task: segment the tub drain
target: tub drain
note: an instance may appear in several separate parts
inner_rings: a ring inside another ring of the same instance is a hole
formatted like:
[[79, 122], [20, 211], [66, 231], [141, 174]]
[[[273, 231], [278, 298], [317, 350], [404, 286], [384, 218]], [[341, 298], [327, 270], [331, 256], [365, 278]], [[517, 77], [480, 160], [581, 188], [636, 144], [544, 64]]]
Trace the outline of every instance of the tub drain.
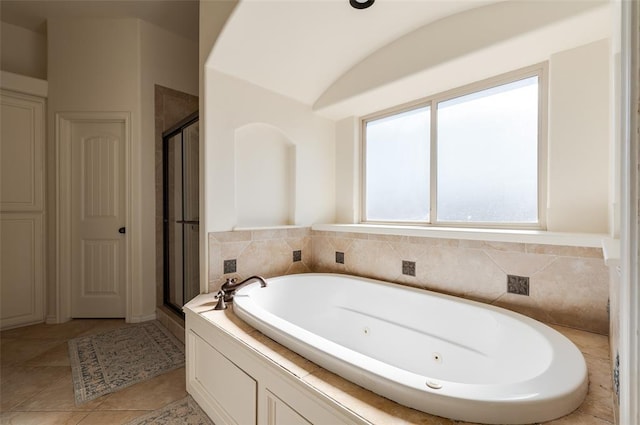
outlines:
[[436, 389], [440, 389], [442, 388], [442, 384], [440, 382], [433, 380], [428, 380], [427, 379], [426, 384], [429, 388]]

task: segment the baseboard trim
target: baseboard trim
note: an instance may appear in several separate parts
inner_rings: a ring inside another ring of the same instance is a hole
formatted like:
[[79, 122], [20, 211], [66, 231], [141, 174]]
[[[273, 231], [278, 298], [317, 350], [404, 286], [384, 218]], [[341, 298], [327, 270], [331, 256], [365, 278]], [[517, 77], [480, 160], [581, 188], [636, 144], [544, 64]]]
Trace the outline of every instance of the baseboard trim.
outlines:
[[154, 313], [144, 316], [134, 316], [128, 319], [127, 322], [130, 323], [139, 323], [154, 320], [158, 317], [157, 316], [155, 312]]

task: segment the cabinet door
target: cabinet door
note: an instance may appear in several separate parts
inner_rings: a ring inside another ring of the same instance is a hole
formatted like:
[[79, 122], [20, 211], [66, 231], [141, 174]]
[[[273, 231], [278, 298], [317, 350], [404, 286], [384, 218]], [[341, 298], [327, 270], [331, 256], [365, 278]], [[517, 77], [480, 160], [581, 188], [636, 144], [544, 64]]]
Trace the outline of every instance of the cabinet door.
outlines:
[[211, 418], [217, 423], [245, 425], [251, 425], [256, 423], [257, 384], [255, 380], [214, 348], [193, 332], [190, 332], [188, 336], [190, 347], [188, 360], [193, 368], [193, 380], [192, 385], [197, 385], [199, 390], [204, 393], [215, 409], [215, 417]]
[[44, 318], [44, 290], [43, 261], [44, 257], [43, 236], [43, 223], [42, 214], [34, 213], [2, 213], [0, 217], [0, 256], [2, 263], [0, 270], [0, 279], [2, 283], [0, 287], [0, 327], [6, 328], [35, 323], [42, 322]]
[[311, 423], [272, 393], [266, 389], [267, 407], [267, 421], [268, 425], [311, 425]]
[[2, 123], [0, 141], [0, 211], [5, 212], [13, 211], [20, 212], [42, 211], [44, 207], [44, 99], [13, 92], [2, 89], [0, 97], [0, 119]]
[[0, 270], [0, 328], [4, 329], [44, 321], [44, 257], [45, 253], [44, 220], [44, 99], [1, 89], [0, 97], [0, 256], [2, 263]]

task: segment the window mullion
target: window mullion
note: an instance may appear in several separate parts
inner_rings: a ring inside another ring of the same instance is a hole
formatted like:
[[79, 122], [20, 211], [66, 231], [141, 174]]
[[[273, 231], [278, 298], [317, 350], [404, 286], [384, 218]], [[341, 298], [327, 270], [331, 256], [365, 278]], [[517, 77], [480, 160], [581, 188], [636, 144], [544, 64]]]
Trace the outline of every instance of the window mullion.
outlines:
[[431, 224], [437, 223], [437, 147], [437, 102], [433, 100], [430, 103], [431, 118], [430, 129], [430, 211], [429, 220]]

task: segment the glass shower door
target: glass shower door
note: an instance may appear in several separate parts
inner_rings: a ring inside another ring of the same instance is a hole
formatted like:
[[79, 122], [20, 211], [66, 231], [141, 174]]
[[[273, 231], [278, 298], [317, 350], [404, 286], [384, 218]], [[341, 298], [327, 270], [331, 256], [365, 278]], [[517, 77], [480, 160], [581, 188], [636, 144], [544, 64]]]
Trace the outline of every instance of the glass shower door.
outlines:
[[163, 303], [180, 314], [183, 305], [194, 297], [199, 294], [199, 136], [198, 116], [190, 117], [163, 135], [163, 186], [164, 286]]

